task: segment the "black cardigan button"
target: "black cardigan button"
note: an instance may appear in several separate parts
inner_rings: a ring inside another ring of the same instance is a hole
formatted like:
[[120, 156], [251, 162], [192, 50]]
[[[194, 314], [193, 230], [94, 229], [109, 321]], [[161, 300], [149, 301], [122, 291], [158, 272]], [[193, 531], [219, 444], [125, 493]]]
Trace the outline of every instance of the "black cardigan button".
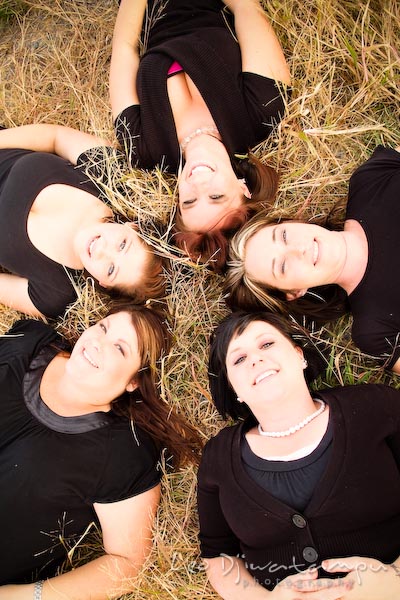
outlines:
[[312, 563], [316, 562], [318, 558], [318, 553], [315, 548], [307, 546], [303, 550], [303, 557], [307, 562]]
[[301, 515], [299, 514], [294, 514], [292, 517], [292, 521], [296, 527], [301, 528], [305, 528], [307, 525], [306, 519]]

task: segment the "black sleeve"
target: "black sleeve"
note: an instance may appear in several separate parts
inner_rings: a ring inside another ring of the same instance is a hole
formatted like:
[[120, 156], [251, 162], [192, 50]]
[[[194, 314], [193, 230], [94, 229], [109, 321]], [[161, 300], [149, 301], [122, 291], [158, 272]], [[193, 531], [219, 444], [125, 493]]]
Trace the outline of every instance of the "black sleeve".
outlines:
[[350, 179], [349, 186], [349, 209], [346, 218], [352, 218], [351, 203], [356, 202], [358, 198], [368, 201], [371, 197], [383, 202], [388, 203], [387, 195], [391, 189], [395, 189], [397, 193], [395, 198], [398, 198], [398, 191], [400, 187], [400, 153], [392, 148], [388, 148], [383, 146], [378, 146], [374, 151], [370, 158], [359, 167], [353, 174]]
[[0, 190], [1, 190], [9, 174], [10, 170], [18, 160], [24, 156], [32, 153], [32, 151], [14, 148], [10, 149], [0, 149]]
[[388, 436], [387, 441], [397, 465], [400, 471], [400, 390], [389, 386], [381, 385], [376, 387], [379, 389], [382, 399], [378, 398], [376, 399], [383, 405], [383, 409], [386, 413], [393, 423], [391, 434]]
[[111, 428], [107, 458], [107, 462], [98, 484], [93, 503], [108, 503], [117, 502], [141, 494], [154, 487], [159, 483], [161, 476], [158, 466], [159, 455], [150, 437], [133, 424], [121, 419]]
[[[117, 164], [121, 167], [126, 167], [125, 155], [120, 151], [110, 146], [99, 146], [90, 149], [80, 154], [77, 160], [77, 168], [87, 174], [90, 178], [90, 182], [95, 184], [97, 182], [109, 183], [111, 179], [110, 174], [110, 165]], [[96, 187], [97, 191], [104, 192], [103, 188]]]
[[247, 72], [242, 72], [242, 78], [243, 92], [247, 107], [253, 121], [256, 125], [258, 141], [261, 141], [267, 138], [273, 129], [281, 120], [285, 113], [285, 102], [289, 100], [291, 95], [291, 88], [270, 78], [262, 76], [258, 74]]
[[64, 313], [68, 305], [76, 301], [77, 295], [74, 289], [72, 275], [70, 274], [71, 284], [67, 279], [67, 270], [66, 268], [65, 284], [61, 287], [56, 286], [50, 281], [44, 281], [28, 280], [28, 295], [32, 302], [40, 313], [50, 318], [56, 318]]
[[237, 556], [240, 552], [240, 546], [239, 541], [230, 528], [225, 518], [219, 499], [219, 488], [215, 481], [213, 465], [215, 459], [213, 448], [213, 439], [205, 447], [200, 467], [198, 473], [198, 486], [197, 495], [199, 522], [200, 528], [199, 536], [202, 558], [212, 558], [220, 556], [222, 554], [229, 556]]
[[126, 108], [119, 114], [114, 123], [115, 133], [122, 150], [126, 155], [130, 164], [134, 166], [140, 166], [141, 162], [141, 146], [143, 142], [142, 138], [141, 115], [141, 110], [140, 105], [133, 105]]
[[60, 346], [64, 344], [58, 335], [52, 328], [41, 321], [30, 319], [17, 321], [9, 331], [0, 337], [0, 365], [13, 365], [15, 369], [21, 369], [22, 374], [25, 372], [32, 359], [43, 347], [53, 343], [59, 342]]

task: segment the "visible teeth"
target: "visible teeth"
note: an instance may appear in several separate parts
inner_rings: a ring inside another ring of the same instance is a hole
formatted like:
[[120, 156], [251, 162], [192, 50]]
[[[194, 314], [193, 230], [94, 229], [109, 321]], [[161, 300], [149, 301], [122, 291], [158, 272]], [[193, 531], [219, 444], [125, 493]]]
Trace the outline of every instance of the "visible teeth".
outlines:
[[94, 238], [91, 242], [89, 246], [89, 254], [90, 258], [92, 256], [92, 252], [94, 245], [96, 242], [98, 238], [96, 238], [98, 237]]
[[315, 241], [314, 240], [314, 245], [313, 260], [313, 264], [315, 265], [318, 259], [319, 251], [319, 247], [317, 242]]
[[93, 367], [98, 368], [98, 365], [94, 362], [84, 348], [83, 353], [84, 358], [93, 366]]
[[206, 165], [199, 165], [197, 166], [196, 166], [192, 169], [191, 174], [192, 175], [196, 172], [212, 172], [212, 168]]
[[261, 381], [268, 377], [277, 373], [277, 372], [278, 371], [270, 369], [272, 370], [268, 370], [258, 376], [255, 380], [255, 385], [259, 384]]

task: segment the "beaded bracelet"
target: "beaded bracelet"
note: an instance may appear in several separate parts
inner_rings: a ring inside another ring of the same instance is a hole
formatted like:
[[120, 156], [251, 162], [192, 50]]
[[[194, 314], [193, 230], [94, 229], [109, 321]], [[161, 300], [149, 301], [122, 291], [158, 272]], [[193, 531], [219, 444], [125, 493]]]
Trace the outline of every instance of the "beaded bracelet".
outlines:
[[40, 580], [36, 582], [35, 581], [34, 587], [33, 600], [42, 600], [42, 590], [44, 582], [44, 580]]

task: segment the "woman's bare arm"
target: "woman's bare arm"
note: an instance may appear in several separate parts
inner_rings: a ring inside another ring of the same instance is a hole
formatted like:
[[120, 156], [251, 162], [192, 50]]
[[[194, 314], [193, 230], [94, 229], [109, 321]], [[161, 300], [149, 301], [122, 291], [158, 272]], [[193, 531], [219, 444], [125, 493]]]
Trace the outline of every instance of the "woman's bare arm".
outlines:
[[[69, 572], [44, 581], [41, 600], [108, 600], [127, 593], [135, 588], [135, 577], [152, 548], [152, 526], [160, 495], [160, 485], [157, 486], [133, 498], [109, 504], [96, 504], [95, 508], [102, 528], [104, 545], [107, 554]], [[33, 600], [33, 584], [28, 585], [8, 585], [0, 587], [0, 600]]]
[[289, 69], [280, 43], [264, 11], [257, 0], [223, 0], [235, 16], [235, 28], [242, 55], [242, 71], [255, 73], [287, 84], [291, 82]]
[[122, 0], [119, 9], [114, 30], [112, 46], [112, 53], [110, 71], [110, 97], [113, 119], [114, 119], [127, 107], [139, 103], [136, 86], [136, 78], [139, 65], [139, 39], [147, 2], [146, 0]]
[[0, 148], [15, 148], [52, 153], [56, 154], [66, 159], [75, 164], [80, 154], [96, 146], [100, 146], [111, 145], [108, 141], [104, 139], [72, 128], [59, 125], [47, 124], [32, 124], [1, 130], [0, 131]]

